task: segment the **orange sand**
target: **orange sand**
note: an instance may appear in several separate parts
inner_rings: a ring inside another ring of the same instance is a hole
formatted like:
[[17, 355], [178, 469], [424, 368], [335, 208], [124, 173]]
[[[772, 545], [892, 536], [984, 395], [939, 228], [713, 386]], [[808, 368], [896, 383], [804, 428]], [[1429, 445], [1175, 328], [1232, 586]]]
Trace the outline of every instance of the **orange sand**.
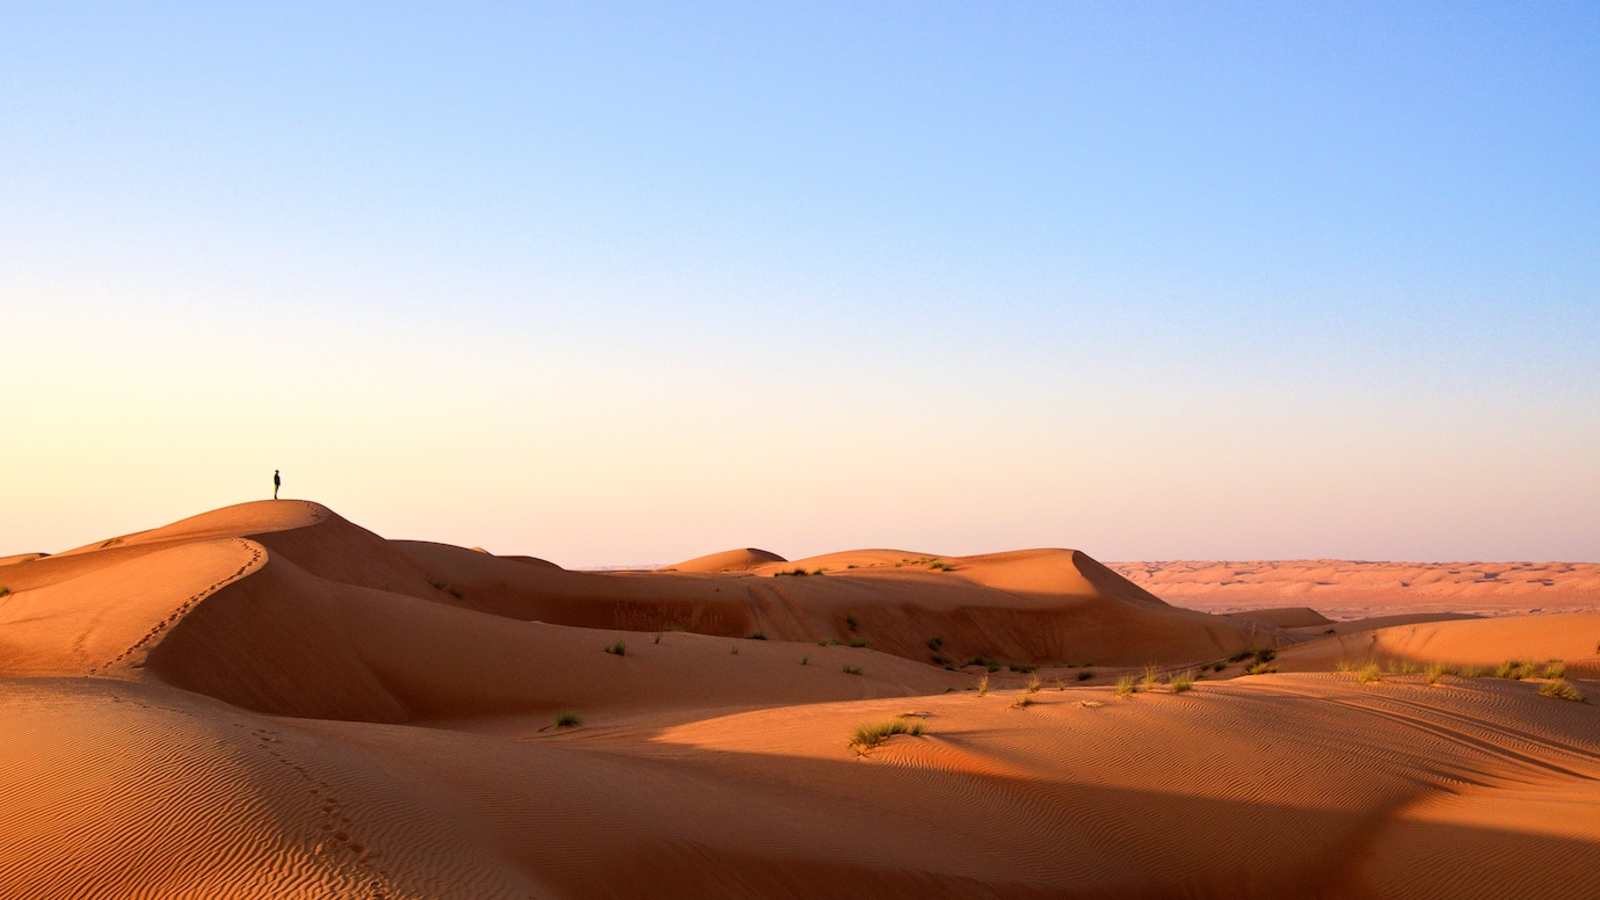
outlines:
[[[6, 557], [0, 568], [0, 713], [0, 897], [1471, 897], [1600, 895], [1600, 706], [1541, 698], [1536, 681], [1391, 676], [1368, 686], [1327, 670], [1350, 654], [1465, 662], [1560, 655], [1583, 678], [1600, 662], [1600, 615], [1329, 625], [1305, 609], [1224, 618], [1172, 607], [1076, 550], [1035, 550], [962, 558], [877, 549], [788, 562], [738, 550], [651, 573], [588, 573], [446, 545], [381, 539], [312, 503], [250, 503], [57, 555]], [[1276, 645], [1285, 673], [1199, 681], [1192, 690], [1117, 697], [1106, 682], [1149, 661], [1168, 669], [1222, 658], [1250, 646]], [[931, 665], [931, 655], [1043, 664], [1044, 689], [1026, 695], [1021, 674], [1002, 670], [980, 697], [977, 667]], [[859, 753], [846, 745], [856, 726], [910, 714], [928, 730]], [[1064, 663], [1095, 663], [1083, 687]], [[553, 725], [562, 710], [582, 717], [576, 728]]]

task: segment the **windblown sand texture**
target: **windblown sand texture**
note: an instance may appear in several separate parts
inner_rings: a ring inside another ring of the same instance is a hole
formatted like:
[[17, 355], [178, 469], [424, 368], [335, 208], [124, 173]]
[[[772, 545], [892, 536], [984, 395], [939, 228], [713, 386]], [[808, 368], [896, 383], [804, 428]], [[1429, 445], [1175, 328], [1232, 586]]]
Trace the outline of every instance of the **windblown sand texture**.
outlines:
[[[1391, 674], [1371, 684], [1332, 670], [1346, 663], [1468, 662], [1561, 657], [1574, 686], [1599, 696], [1600, 614], [1330, 623], [1309, 596], [1272, 612], [1223, 617], [1176, 607], [1076, 550], [1032, 550], [968, 557], [870, 549], [792, 561], [752, 548], [711, 555], [652, 572], [578, 573], [542, 560], [376, 536], [312, 502], [251, 502], [55, 555], [0, 559], [0, 820], [0, 897], [48, 897], [1415, 897], [1600, 896], [1600, 707], [1539, 696], [1546, 681]], [[1182, 694], [1166, 687], [1119, 697], [1111, 683], [1152, 663], [1162, 673], [1220, 663]], [[866, 748], [847, 745], [857, 726], [899, 719], [925, 728]], [[1244, 651], [1271, 649], [1281, 672], [1245, 676]]]

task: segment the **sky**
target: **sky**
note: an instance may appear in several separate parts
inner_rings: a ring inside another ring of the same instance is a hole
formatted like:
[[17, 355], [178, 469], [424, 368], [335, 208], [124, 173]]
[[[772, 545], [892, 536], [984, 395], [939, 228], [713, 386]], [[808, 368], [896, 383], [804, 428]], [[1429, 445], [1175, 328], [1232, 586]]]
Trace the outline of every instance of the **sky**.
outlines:
[[954, 554], [1037, 546], [1077, 547], [1103, 560], [1326, 557], [1417, 560], [1600, 560], [1600, 31], [1597, 3], [916, 3], [817, 4], [0, 4], [0, 553], [59, 550], [269, 494], [272, 469], [283, 469], [286, 496], [315, 499], [378, 533], [537, 555], [570, 566], [662, 563], [742, 545], [798, 556], [869, 545]]

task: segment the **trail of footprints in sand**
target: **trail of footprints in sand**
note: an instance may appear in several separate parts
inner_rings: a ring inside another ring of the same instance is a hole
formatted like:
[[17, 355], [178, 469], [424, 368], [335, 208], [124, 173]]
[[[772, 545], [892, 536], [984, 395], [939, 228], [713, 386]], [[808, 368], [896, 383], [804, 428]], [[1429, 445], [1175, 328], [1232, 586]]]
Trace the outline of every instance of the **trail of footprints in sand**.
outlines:
[[231, 574], [188, 597], [169, 615], [152, 626], [150, 630], [131, 646], [104, 664], [88, 666], [88, 674], [93, 675], [112, 668], [147, 646], [195, 607], [199, 603], [223, 587], [236, 581], [258, 564], [263, 556], [260, 546], [241, 539], [235, 539], [238, 544], [250, 551], [250, 558]]
[[[341, 803], [328, 782], [313, 777], [304, 765], [282, 752], [280, 733], [267, 728], [255, 727], [249, 731], [258, 748], [300, 780], [311, 802], [317, 806], [318, 840], [312, 851], [313, 855], [325, 857], [332, 853], [335, 866], [347, 862], [355, 867], [359, 874], [356, 880], [370, 900], [388, 900], [391, 892], [386, 886], [391, 876], [374, 860], [380, 855], [360, 840], [353, 820], [344, 811]], [[233, 727], [244, 728], [245, 724], [235, 722]]]

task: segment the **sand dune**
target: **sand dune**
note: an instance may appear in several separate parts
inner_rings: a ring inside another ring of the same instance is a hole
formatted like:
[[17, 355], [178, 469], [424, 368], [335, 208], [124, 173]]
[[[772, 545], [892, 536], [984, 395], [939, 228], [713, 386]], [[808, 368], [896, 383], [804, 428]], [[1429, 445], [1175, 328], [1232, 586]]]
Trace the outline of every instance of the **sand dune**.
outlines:
[[1233, 562], [1203, 561], [1113, 563], [1113, 570], [1173, 604], [1211, 612], [1226, 612], [1276, 606], [1312, 607], [1339, 620], [1414, 612], [1447, 612], [1497, 614], [1558, 611], [1600, 611], [1600, 563], [1516, 562], [1417, 563], [1322, 560]]
[[705, 555], [664, 567], [668, 571], [719, 573], [722, 572], [750, 570], [768, 563], [782, 563], [787, 561], [783, 557], [769, 551], [753, 548], [739, 548]]
[[[1045, 549], [962, 557], [867, 549], [790, 562], [714, 554], [701, 571], [589, 573], [447, 545], [383, 539], [315, 504], [287, 502], [237, 506], [53, 556], [14, 558], [0, 574], [0, 700], [8, 740], [0, 743], [0, 897], [976, 897], [1450, 897], [1600, 894], [1600, 760], [1600, 706], [1542, 698], [1537, 681], [1391, 676], [1373, 685], [1327, 671], [1350, 655], [1488, 663], [1511, 656], [1564, 657], [1581, 690], [1600, 652], [1600, 615], [1329, 625], [1310, 608], [1223, 618], [1172, 607], [1078, 551]], [[1150, 661], [1171, 669], [1268, 643], [1286, 671], [1119, 697], [1105, 681]], [[927, 660], [956, 653], [1052, 664], [1038, 693], [1022, 691], [1023, 673], [995, 672], [988, 694], [976, 690], [982, 669], [948, 670]], [[927, 729], [867, 748], [847, 746], [857, 725], [899, 719]], [[1095, 675], [1081, 687], [1060, 663], [1094, 660]]]

